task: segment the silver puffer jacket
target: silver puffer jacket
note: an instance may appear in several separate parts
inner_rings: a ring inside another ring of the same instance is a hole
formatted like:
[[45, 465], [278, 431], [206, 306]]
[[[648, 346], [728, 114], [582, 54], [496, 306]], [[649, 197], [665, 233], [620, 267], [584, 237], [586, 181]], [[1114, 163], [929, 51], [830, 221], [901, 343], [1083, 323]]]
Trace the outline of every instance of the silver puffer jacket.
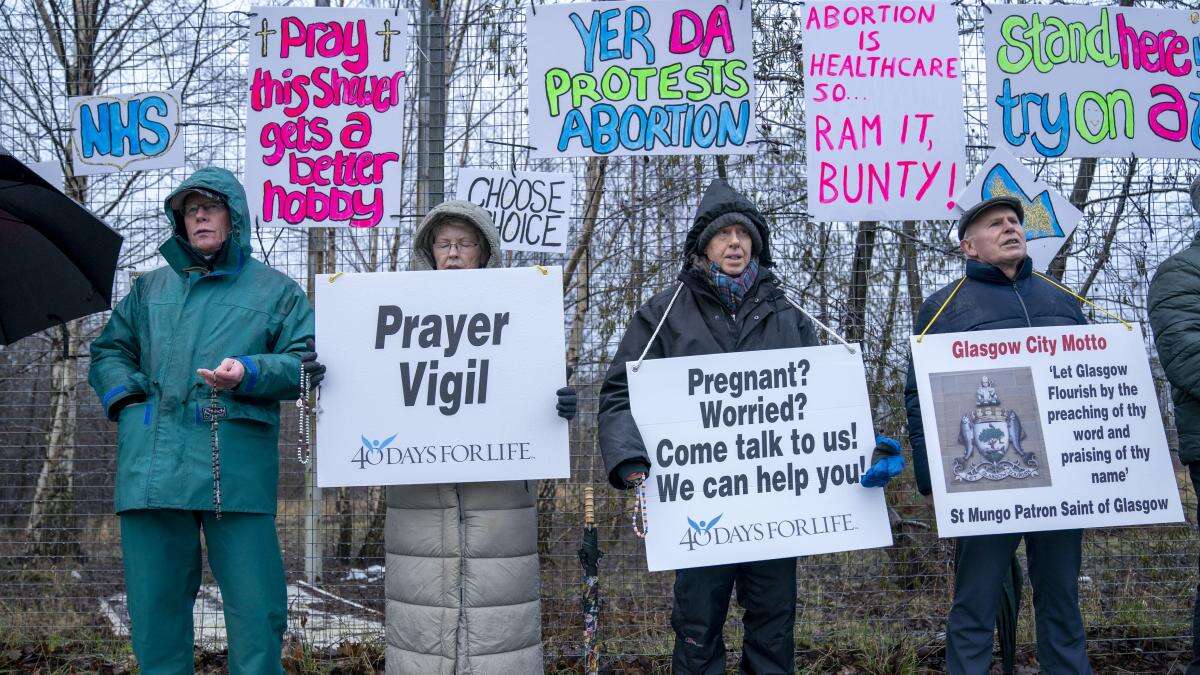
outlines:
[[[502, 675], [543, 673], [537, 544], [536, 483], [528, 481], [395, 486], [387, 489], [386, 562], [386, 672], [390, 675]], [[411, 270], [435, 269], [430, 246], [436, 226], [448, 216], [474, 224], [488, 244], [486, 267], [500, 267], [500, 236], [486, 211], [468, 202], [448, 201], [432, 209], [414, 233]]]

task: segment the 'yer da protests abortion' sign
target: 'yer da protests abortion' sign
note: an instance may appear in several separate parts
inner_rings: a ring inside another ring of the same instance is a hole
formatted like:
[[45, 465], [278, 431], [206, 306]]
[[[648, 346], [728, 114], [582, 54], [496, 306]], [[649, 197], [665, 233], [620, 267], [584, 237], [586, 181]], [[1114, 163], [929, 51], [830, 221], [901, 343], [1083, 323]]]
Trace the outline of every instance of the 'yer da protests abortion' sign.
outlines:
[[631, 409], [652, 464], [647, 483], [647, 565], [653, 571], [778, 558], [891, 545], [891, 533], [882, 490], [863, 488], [858, 481], [869, 467], [875, 442], [860, 350], [840, 345], [647, 360], [635, 371], [633, 362], [627, 364]]
[[804, 18], [806, 130], [809, 211], [818, 219], [840, 221], [876, 219], [949, 219], [952, 202], [965, 177], [963, 97], [955, 7], [947, 2], [898, 2], [890, 3], [810, 2], [801, 12]]
[[572, 194], [573, 176], [569, 173], [531, 172], [509, 172], [462, 167], [459, 171], [456, 189], [456, 197], [479, 205], [489, 212], [500, 234], [503, 250], [561, 253], [565, 250], [574, 213]]
[[1200, 14], [1196, 11], [1117, 7], [1016, 4], [985, 6], [984, 20], [989, 142], [1022, 157], [1086, 157], [1123, 156], [1200, 158]]
[[744, 154], [755, 153], [754, 67], [750, 2], [734, 3], [711, 0], [681, 3], [676, 0], [648, 0], [637, 2], [602, 2], [541, 5], [527, 16], [529, 76], [529, 137], [535, 158], [601, 155]]
[[567, 422], [556, 415], [556, 390], [564, 385], [565, 369], [561, 268], [554, 267], [321, 275], [317, 283], [316, 340], [330, 373], [322, 384], [317, 430], [317, 481], [321, 487], [563, 478], [569, 475]]
[[264, 226], [309, 226], [372, 227], [395, 224], [390, 218], [400, 214], [402, 191], [397, 187], [401, 179], [400, 153], [403, 141], [409, 20], [406, 13], [383, 9], [257, 7], [251, 13], [246, 149], [246, 186], [252, 218]]
[[1118, 324], [932, 334], [910, 339], [940, 537], [1176, 522], [1184, 519], [1142, 334]]

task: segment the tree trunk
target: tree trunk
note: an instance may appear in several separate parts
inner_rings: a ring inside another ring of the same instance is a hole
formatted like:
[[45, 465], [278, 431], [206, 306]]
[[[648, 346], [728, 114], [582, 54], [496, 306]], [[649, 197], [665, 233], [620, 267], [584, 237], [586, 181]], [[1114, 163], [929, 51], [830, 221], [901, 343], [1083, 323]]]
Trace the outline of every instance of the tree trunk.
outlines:
[[[1080, 211], [1084, 210], [1096, 172], [1097, 162], [1096, 158], [1082, 158], [1080, 164], [1069, 200]], [[1066, 260], [1069, 254], [1074, 232], [1067, 239], [1052, 261], [1048, 271], [1051, 276], [1061, 281], [1065, 272]]]
[[582, 230], [577, 245], [565, 267], [563, 276], [564, 292], [569, 290], [574, 272], [580, 260], [588, 250], [593, 236], [598, 218], [599, 207], [605, 190], [605, 182], [607, 162], [607, 157], [593, 157], [588, 159], [585, 177], [585, 192], [586, 196], [582, 213]]
[[349, 564], [350, 560], [353, 541], [353, 511], [349, 488], [339, 486], [336, 493], [335, 507], [337, 515], [338, 531], [334, 556], [336, 560]]
[[885, 382], [888, 370], [888, 357], [892, 344], [893, 330], [897, 311], [901, 268], [897, 265], [893, 271], [886, 313], [878, 342], [879, 348], [874, 354], [874, 376], [869, 385], [872, 409], [878, 411], [878, 394], [890, 391]]
[[367, 567], [372, 560], [382, 560], [385, 554], [384, 543], [384, 530], [386, 519], [386, 490], [382, 487], [372, 487], [370, 491], [370, 502], [374, 504], [373, 513], [358, 554], [358, 565], [363, 568]]
[[51, 388], [51, 424], [45, 436], [46, 458], [40, 471], [26, 529], [28, 555], [49, 556], [56, 559], [82, 557], [83, 553], [78, 538], [77, 518], [74, 499], [73, 467], [76, 419], [75, 393], [77, 386], [77, 369], [72, 335], [77, 335], [81, 328], [80, 321], [69, 322], [65, 331], [56, 331], [52, 343]]
[[1110, 221], [1109, 227], [1103, 237], [1100, 251], [1090, 272], [1078, 291], [1081, 296], [1087, 297], [1094, 282], [1102, 268], [1106, 265], [1111, 255], [1111, 249], [1127, 204], [1131, 183], [1137, 167], [1137, 157], [1135, 156], [1128, 161], [1126, 174], [1115, 211]]
[[919, 240], [915, 221], [907, 220], [903, 222], [903, 231], [905, 236], [901, 238], [901, 247], [904, 263], [906, 278], [906, 284], [910, 303], [911, 321], [915, 321], [924, 299], [916, 243]]
[[863, 221], [860, 225], [856, 238], [854, 254], [852, 262], [847, 309], [843, 324], [843, 329], [846, 340], [851, 343], [862, 342], [864, 334], [864, 327], [869, 281], [869, 273], [871, 266], [875, 239], [877, 231], [877, 223], [873, 221]]

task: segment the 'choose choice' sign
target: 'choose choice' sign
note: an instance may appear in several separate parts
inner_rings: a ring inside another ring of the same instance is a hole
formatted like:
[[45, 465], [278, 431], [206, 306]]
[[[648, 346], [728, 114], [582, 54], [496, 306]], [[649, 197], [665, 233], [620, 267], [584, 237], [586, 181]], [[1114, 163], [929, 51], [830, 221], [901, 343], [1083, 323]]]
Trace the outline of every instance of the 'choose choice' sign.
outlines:
[[506, 172], [463, 167], [459, 172], [455, 197], [477, 204], [489, 212], [499, 230], [504, 250], [562, 253], [568, 241], [571, 221], [574, 216], [574, 206], [572, 198], [572, 175], [568, 173], [544, 172]]

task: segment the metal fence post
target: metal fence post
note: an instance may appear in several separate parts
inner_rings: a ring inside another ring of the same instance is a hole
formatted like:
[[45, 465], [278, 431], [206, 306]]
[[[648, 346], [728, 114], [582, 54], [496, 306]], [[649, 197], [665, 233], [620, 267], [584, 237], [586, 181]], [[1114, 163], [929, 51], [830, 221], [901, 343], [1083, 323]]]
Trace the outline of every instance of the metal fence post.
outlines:
[[419, 57], [424, 57], [420, 65], [420, 84], [418, 90], [418, 141], [417, 176], [418, 212], [422, 213], [445, 199], [445, 166], [444, 162], [446, 110], [445, 35], [445, 19], [439, 6], [439, 0], [421, 0], [417, 42], [419, 49]]
[[[305, 465], [304, 473], [305, 487], [305, 515], [302, 535], [305, 579], [310, 584], [316, 584], [323, 576], [323, 538], [319, 532], [320, 520], [324, 510], [322, 490], [315, 484], [315, 438], [311, 456], [314, 460]], [[325, 272], [326, 237], [331, 235], [323, 228], [310, 228], [307, 233], [307, 289], [310, 300], [315, 305], [315, 274]], [[329, 0], [315, 0], [315, 7], [330, 7]]]

